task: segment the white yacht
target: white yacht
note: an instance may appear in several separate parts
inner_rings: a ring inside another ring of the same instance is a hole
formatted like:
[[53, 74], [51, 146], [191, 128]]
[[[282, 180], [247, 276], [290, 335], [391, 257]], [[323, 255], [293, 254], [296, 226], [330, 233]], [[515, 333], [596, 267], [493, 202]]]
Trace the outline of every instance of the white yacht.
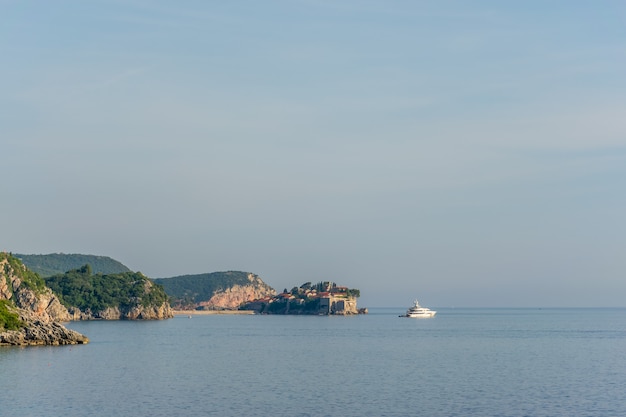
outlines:
[[407, 310], [406, 314], [405, 314], [398, 317], [419, 318], [431, 318], [435, 316], [436, 312], [425, 307], [420, 306], [416, 299], [413, 306]]

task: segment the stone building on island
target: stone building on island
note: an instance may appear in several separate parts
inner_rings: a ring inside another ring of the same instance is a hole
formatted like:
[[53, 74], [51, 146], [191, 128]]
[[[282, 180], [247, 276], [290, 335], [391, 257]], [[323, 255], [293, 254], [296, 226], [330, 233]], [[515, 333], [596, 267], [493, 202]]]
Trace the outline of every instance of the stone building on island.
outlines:
[[252, 310], [261, 314], [291, 314], [322, 315], [354, 315], [367, 313], [367, 309], [357, 309], [357, 299], [360, 294], [359, 290], [336, 285], [332, 282], [326, 281], [313, 285], [308, 282], [299, 287], [294, 287], [290, 292], [286, 289], [281, 293], [271, 297], [266, 297], [246, 303], [239, 308], [243, 310]]

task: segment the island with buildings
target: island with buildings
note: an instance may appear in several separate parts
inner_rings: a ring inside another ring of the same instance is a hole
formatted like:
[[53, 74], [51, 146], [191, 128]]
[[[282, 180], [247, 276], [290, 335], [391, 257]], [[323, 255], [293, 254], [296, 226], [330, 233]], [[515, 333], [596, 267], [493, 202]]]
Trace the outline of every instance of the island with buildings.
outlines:
[[78, 320], [159, 320], [173, 317], [175, 311], [186, 314], [203, 313], [307, 315], [349, 315], [366, 314], [368, 309], [356, 307], [361, 292], [326, 280], [315, 284], [307, 283], [279, 293], [266, 283], [256, 274], [240, 271], [217, 272], [158, 279], [151, 279], [139, 272], [133, 272], [122, 264], [108, 257], [77, 254], [19, 255], [0, 251], [0, 346], [16, 346], [83, 344], [89, 341], [87, 337], [65, 327], [60, 323]]
[[240, 310], [250, 310], [260, 314], [282, 314], [305, 315], [346, 315], [367, 314], [367, 308], [357, 308], [357, 299], [360, 295], [360, 291], [343, 286], [338, 286], [335, 282], [326, 281], [311, 285], [310, 281], [298, 287], [293, 287], [290, 291], [285, 288], [282, 293], [272, 296], [267, 296], [247, 302], [240, 306]]

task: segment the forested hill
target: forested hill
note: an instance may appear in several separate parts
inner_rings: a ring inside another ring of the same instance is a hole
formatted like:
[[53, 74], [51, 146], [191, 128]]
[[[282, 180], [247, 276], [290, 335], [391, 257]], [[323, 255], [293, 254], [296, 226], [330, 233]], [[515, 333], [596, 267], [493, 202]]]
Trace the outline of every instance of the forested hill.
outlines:
[[[164, 287], [174, 306], [178, 308], [196, 308], [202, 306], [210, 308], [232, 308], [237, 307], [239, 303], [270, 294], [275, 294], [275, 290], [264, 282], [256, 275], [247, 272], [235, 271], [216, 272], [192, 275], [186, 275], [169, 278], [160, 278], [152, 280]], [[228, 300], [220, 299], [220, 294], [227, 294], [239, 293], [237, 297], [232, 297]]]
[[74, 319], [162, 319], [172, 317], [166, 293], [162, 287], [154, 284], [151, 280], [139, 272], [128, 272], [112, 274], [93, 274], [89, 264], [80, 268], [60, 274], [45, 278], [45, 282], [74, 316]]
[[93, 273], [112, 274], [131, 272], [130, 269], [121, 263], [107, 256], [102, 256], [78, 254], [71, 254], [55, 253], [53, 254], [27, 255], [25, 254], [14, 254], [14, 256], [20, 259], [24, 265], [32, 271], [37, 273], [42, 277], [48, 277], [59, 274], [62, 274], [68, 271], [80, 268], [86, 264], [90, 265], [91, 269]]

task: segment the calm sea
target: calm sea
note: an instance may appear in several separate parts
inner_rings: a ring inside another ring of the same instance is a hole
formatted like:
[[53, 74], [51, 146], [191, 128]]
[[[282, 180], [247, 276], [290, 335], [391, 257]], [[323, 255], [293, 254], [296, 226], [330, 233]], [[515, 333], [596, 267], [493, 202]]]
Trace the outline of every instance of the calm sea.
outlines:
[[397, 317], [405, 310], [399, 309], [371, 309], [369, 315], [353, 317], [280, 316], [232, 316], [224, 315], [180, 317], [165, 321], [135, 322], [77, 322], [67, 325], [91, 338], [91, 344], [81, 346], [0, 349], [0, 374], [4, 383], [0, 397], [1, 416], [103, 416], [493, 416], [626, 416], [626, 309], [440, 309], [436, 318], [423, 320]]

